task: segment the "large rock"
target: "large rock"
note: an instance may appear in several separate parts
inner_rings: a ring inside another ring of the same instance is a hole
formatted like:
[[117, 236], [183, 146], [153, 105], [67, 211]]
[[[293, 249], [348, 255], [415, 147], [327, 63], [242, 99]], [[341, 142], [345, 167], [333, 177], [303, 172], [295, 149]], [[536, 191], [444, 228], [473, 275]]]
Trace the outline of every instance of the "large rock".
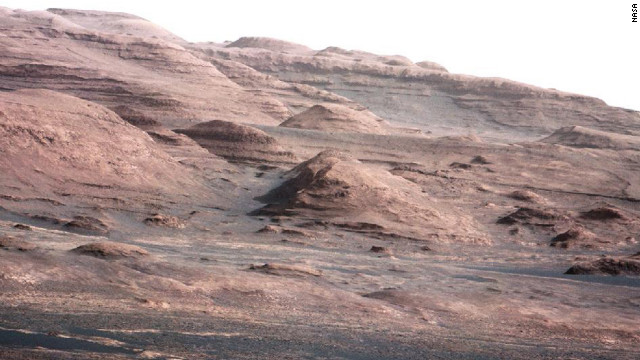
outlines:
[[554, 247], [567, 249], [580, 247], [585, 248], [600, 248], [609, 242], [598, 238], [593, 232], [592, 232], [580, 226], [575, 226], [559, 234], [552, 239], [550, 245]]

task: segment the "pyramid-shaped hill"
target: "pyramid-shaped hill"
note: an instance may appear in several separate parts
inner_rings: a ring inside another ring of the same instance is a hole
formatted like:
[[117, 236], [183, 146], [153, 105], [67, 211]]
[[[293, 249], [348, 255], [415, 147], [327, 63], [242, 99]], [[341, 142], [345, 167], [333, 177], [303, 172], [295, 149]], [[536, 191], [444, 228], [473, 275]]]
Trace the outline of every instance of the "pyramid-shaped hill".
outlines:
[[476, 229], [471, 219], [451, 208], [442, 208], [434, 201], [424, 195], [418, 186], [385, 170], [368, 166], [338, 151], [328, 150], [320, 153], [311, 159], [301, 163], [286, 174], [287, 180], [257, 200], [268, 204], [253, 213], [261, 215], [284, 215], [309, 219], [329, 219], [334, 225], [353, 230], [367, 232], [382, 236], [398, 236], [417, 239], [425, 239], [435, 230], [450, 232], [452, 228], [465, 234], [466, 238], [475, 241], [482, 237]]
[[356, 110], [344, 105], [327, 103], [327, 104], [316, 105], [292, 117], [280, 124], [280, 126], [293, 128], [317, 130], [327, 132], [345, 132], [360, 133], [387, 134], [391, 132], [390, 128], [384, 120], [373, 113], [365, 109]]

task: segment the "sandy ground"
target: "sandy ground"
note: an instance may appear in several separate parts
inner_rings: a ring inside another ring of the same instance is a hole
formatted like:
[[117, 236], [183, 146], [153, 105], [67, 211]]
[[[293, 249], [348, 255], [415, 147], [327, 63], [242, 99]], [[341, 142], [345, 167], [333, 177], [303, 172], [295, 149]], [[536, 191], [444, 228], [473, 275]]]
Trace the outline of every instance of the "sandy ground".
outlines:
[[[459, 146], [460, 140], [421, 140], [425, 154], [405, 151], [407, 158], [394, 158], [408, 164], [421, 157], [421, 164], [431, 164], [430, 159], [449, 163], [447, 142], [456, 142], [458, 151], [450, 159], [467, 159], [480, 152], [494, 161], [491, 177], [484, 180], [479, 170], [453, 170], [440, 191], [432, 182], [430, 194], [441, 209], [451, 207], [471, 212], [489, 243], [473, 243], [466, 239], [425, 233], [425, 239], [409, 239], [348, 231], [330, 224], [310, 227], [307, 220], [295, 216], [274, 218], [245, 215], [262, 204], [253, 199], [281, 183], [286, 166], [268, 170], [242, 164], [232, 180], [244, 189], [224, 210], [203, 211], [187, 220], [185, 229], [149, 227], [126, 215], [120, 218], [121, 229], [113, 229], [109, 237], [146, 249], [151, 255], [141, 258], [97, 258], [68, 252], [76, 246], [106, 239], [102, 236], [79, 235], [36, 225], [28, 219], [4, 213], [3, 233], [38, 245], [38, 250], [23, 252], [15, 250], [2, 250], [3, 344], [18, 358], [68, 358], [81, 351], [81, 357], [222, 358], [484, 358], [635, 358], [639, 334], [634, 320], [640, 309], [640, 282], [634, 277], [576, 276], [562, 275], [578, 257], [633, 253], [635, 244], [607, 244], [605, 250], [584, 248], [561, 250], [548, 246], [554, 231], [547, 226], [521, 225], [505, 226], [494, 222], [523, 204], [504, 195], [520, 187], [506, 180], [510, 173], [496, 159], [518, 157], [517, 151], [503, 152], [487, 144], [473, 144], [467, 148]], [[537, 193], [546, 199], [542, 208], [569, 212], [601, 202], [614, 204], [634, 215], [637, 211], [636, 202], [614, 198], [618, 190], [601, 188], [602, 196], [576, 194], [568, 182], [558, 188], [539, 183]], [[354, 137], [347, 150], [373, 172], [398, 167], [378, 154], [384, 150], [364, 137]], [[286, 145], [298, 138], [299, 131], [274, 128], [272, 134]], [[622, 232], [612, 225], [591, 224], [591, 231]], [[282, 264], [278, 271], [250, 270], [251, 265]], [[476, 187], [479, 182], [492, 191], [473, 191], [474, 196], [458, 197]], [[15, 223], [31, 223], [32, 231], [12, 228]], [[302, 141], [300, 156], [315, 145]], [[370, 252], [372, 245], [386, 248], [382, 253]], [[535, 159], [536, 151], [528, 149], [526, 158]], [[328, 135], [323, 146], [338, 140]], [[269, 224], [275, 231], [257, 232]], [[565, 157], [560, 153], [549, 154], [543, 156]], [[399, 139], [404, 147], [411, 139]], [[468, 179], [468, 171], [479, 172]], [[43, 348], [29, 350], [35, 344]]]

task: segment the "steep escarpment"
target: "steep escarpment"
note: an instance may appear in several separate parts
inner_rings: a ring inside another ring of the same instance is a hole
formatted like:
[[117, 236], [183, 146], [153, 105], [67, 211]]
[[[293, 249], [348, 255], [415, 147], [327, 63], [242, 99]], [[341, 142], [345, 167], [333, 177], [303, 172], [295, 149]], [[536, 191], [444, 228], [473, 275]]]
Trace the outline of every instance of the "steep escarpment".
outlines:
[[363, 106], [347, 98], [325, 90], [306, 84], [280, 80], [275, 76], [263, 73], [240, 62], [216, 56], [217, 50], [225, 48], [222, 44], [210, 43], [198, 43], [186, 45], [193, 54], [203, 60], [209, 62], [232, 81], [251, 92], [256, 97], [266, 96], [275, 98], [286, 106], [291, 112], [290, 116], [296, 113], [302, 112], [319, 103], [329, 103], [342, 105], [354, 109], [361, 109]]

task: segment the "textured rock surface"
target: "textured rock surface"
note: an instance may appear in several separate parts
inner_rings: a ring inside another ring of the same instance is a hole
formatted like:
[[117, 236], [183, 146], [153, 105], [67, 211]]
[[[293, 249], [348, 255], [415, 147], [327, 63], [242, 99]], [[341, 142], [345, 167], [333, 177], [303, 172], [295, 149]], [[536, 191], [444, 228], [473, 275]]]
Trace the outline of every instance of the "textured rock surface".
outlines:
[[31, 251], [36, 249], [38, 247], [33, 244], [22, 240], [7, 236], [0, 236], [0, 250], [16, 250], [25, 252], [26, 251]]
[[206, 203], [214, 197], [202, 178], [168, 154], [145, 132], [127, 123], [111, 111], [100, 105], [68, 95], [48, 90], [29, 89], [0, 93], [0, 205], [3, 210], [19, 216], [27, 216], [22, 220], [35, 221], [41, 225], [51, 226], [66, 231], [92, 235], [104, 235], [113, 229], [108, 224], [111, 211], [133, 211], [152, 212], [167, 201], [177, 203]]
[[135, 15], [125, 13], [83, 10], [65, 9], [61, 9], [51, 8], [46, 11], [60, 16], [75, 24], [79, 25], [89, 30], [112, 34], [134, 36], [143, 38], [158, 39], [173, 43], [180, 44], [186, 43], [186, 41], [165, 29], [142, 18]]
[[564, 248], [582, 247], [589, 248], [594, 248], [599, 247], [600, 243], [605, 243], [607, 242], [597, 238], [595, 234], [581, 227], [574, 227], [564, 232], [559, 234], [551, 240], [551, 246], [555, 247]]

